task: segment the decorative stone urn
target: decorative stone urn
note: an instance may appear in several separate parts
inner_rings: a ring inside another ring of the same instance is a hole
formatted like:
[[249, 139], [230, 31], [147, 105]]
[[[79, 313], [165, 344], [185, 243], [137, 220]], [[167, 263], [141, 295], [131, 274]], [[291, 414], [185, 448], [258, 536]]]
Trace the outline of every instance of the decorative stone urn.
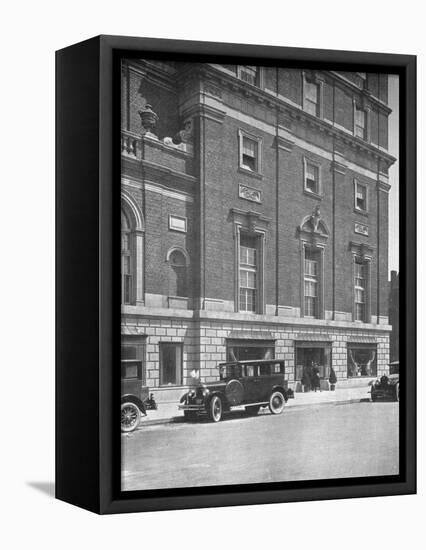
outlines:
[[152, 131], [154, 127], [155, 127], [157, 123], [159, 118], [157, 114], [152, 110], [152, 106], [150, 104], [146, 104], [143, 110], [139, 110], [139, 114], [141, 118], [141, 122], [146, 134], [155, 135]]

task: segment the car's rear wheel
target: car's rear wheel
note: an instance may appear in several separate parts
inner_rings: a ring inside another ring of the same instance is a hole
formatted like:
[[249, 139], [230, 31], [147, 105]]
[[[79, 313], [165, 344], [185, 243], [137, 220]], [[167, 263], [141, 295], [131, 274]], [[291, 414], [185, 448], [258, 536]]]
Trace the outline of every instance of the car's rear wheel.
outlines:
[[211, 421], [215, 422], [219, 422], [222, 418], [223, 412], [223, 408], [222, 401], [220, 397], [216, 395], [215, 395], [210, 399], [208, 414]]
[[121, 404], [121, 432], [130, 432], [136, 429], [140, 421], [141, 413], [138, 407], [134, 403], [130, 402], [125, 402]]
[[272, 414], [280, 414], [283, 412], [285, 404], [285, 399], [283, 394], [279, 391], [276, 391], [271, 394], [269, 402], [269, 408]]
[[395, 387], [395, 399], [398, 403], [400, 399], [400, 390], [399, 383], [397, 383]]
[[260, 405], [253, 405], [251, 406], [246, 406], [245, 409], [246, 413], [251, 416], [253, 416], [257, 415], [260, 409]]

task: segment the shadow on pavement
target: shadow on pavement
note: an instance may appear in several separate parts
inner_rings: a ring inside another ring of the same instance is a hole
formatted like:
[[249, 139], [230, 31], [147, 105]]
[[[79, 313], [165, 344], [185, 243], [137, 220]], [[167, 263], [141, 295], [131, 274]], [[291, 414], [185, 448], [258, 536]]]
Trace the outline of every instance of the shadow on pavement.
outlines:
[[25, 483], [28, 484], [26, 485], [41, 492], [45, 494], [51, 498], [55, 498], [55, 484], [53, 481], [39, 482], [33, 481], [29, 481]]

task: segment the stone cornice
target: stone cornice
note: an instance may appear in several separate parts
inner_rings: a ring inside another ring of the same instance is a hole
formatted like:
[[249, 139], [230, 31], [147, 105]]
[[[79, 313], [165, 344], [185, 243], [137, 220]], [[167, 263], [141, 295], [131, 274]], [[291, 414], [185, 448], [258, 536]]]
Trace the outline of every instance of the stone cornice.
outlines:
[[182, 111], [182, 116], [187, 117], [195, 116], [197, 115], [216, 122], [221, 123], [223, 122], [226, 115], [226, 111], [218, 109], [206, 104], [199, 103], [188, 108]]
[[175, 181], [178, 181], [184, 183], [195, 184], [197, 180], [194, 176], [181, 172], [172, 169], [151, 161], [145, 160], [140, 160], [141, 164], [144, 170], [144, 174], [146, 178], [151, 179], [155, 178], [155, 176], [159, 174], [163, 177], [167, 178], [171, 178]]
[[[226, 87], [232, 92], [237, 93], [258, 103], [276, 110], [280, 115], [284, 114], [292, 120], [298, 121], [336, 138], [343, 144], [351, 147], [356, 150], [362, 151], [386, 163], [389, 167], [397, 160], [387, 152], [359, 138], [348, 132], [342, 130], [331, 122], [312, 115], [304, 111], [301, 107], [288, 103], [266, 91], [249, 84], [232, 75], [227, 72], [223, 72], [218, 68], [209, 64], [199, 71], [202, 77], [206, 77], [217, 86], [222, 87]], [[224, 110], [227, 106], [224, 102]]]
[[375, 106], [382, 111], [389, 115], [393, 110], [385, 103], [381, 100], [375, 96], [368, 90], [363, 89], [359, 88], [356, 84], [352, 82], [336, 71], [329, 71], [338, 82], [339, 84], [348, 89], [353, 93], [354, 92], [360, 95], [367, 101]]
[[384, 181], [380, 180], [378, 180], [378, 187], [380, 191], [385, 191], [383, 192], [389, 193], [391, 186], [390, 184]]
[[185, 186], [190, 185], [194, 186], [197, 182], [197, 178], [193, 176], [173, 169], [154, 162], [134, 157], [122, 157], [122, 173], [125, 177], [129, 177], [133, 173], [141, 173], [140, 177], [148, 180], [160, 183], [164, 181], [171, 182], [175, 184], [178, 183]]
[[149, 307], [141, 305], [142, 306], [122, 306], [122, 310], [124, 325], [127, 319], [134, 317], [137, 318], [156, 319], [160, 318], [169, 319], [183, 319], [198, 322], [205, 320], [208, 321], [226, 322], [233, 321], [243, 324], [269, 326], [290, 327], [298, 330], [303, 327], [321, 328], [325, 327], [329, 329], [344, 330], [348, 330], [360, 332], [381, 334], [390, 332], [392, 328], [390, 325], [384, 325], [346, 321], [340, 321], [317, 319], [313, 319], [301, 317], [286, 317], [263, 314], [250, 314], [246, 313], [202, 310], [189, 310]]

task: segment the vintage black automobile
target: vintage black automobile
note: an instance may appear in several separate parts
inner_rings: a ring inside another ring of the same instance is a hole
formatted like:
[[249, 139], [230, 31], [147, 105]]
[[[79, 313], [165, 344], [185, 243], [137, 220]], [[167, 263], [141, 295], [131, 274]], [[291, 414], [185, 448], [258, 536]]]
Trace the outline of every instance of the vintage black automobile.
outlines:
[[251, 415], [256, 415], [261, 407], [269, 407], [271, 414], [281, 414], [288, 399], [295, 396], [293, 392], [289, 387], [284, 375], [284, 360], [249, 360], [218, 364], [219, 381], [215, 382], [209, 382], [201, 384], [183, 395], [180, 401], [179, 409], [184, 411], [185, 418], [192, 419], [205, 415], [213, 422], [219, 422], [222, 418], [224, 413], [228, 412], [234, 408], [244, 406], [247, 413]]
[[149, 388], [142, 385], [142, 365], [140, 361], [136, 360], [121, 360], [121, 432], [130, 432], [136, 429], [140, 421], [142, 415], [147, 415], [146, 410], [158, 408], [152, 393], [149, 393]]
[[389, 376], [385, 375], [375, 381], [371, 387], [371, 400], [375, 401], [379, 399], [391, 399], [399, 402], [400, 394], [399, 365], [399, 361], [395, 361], [389, 364], [390, 370]]

